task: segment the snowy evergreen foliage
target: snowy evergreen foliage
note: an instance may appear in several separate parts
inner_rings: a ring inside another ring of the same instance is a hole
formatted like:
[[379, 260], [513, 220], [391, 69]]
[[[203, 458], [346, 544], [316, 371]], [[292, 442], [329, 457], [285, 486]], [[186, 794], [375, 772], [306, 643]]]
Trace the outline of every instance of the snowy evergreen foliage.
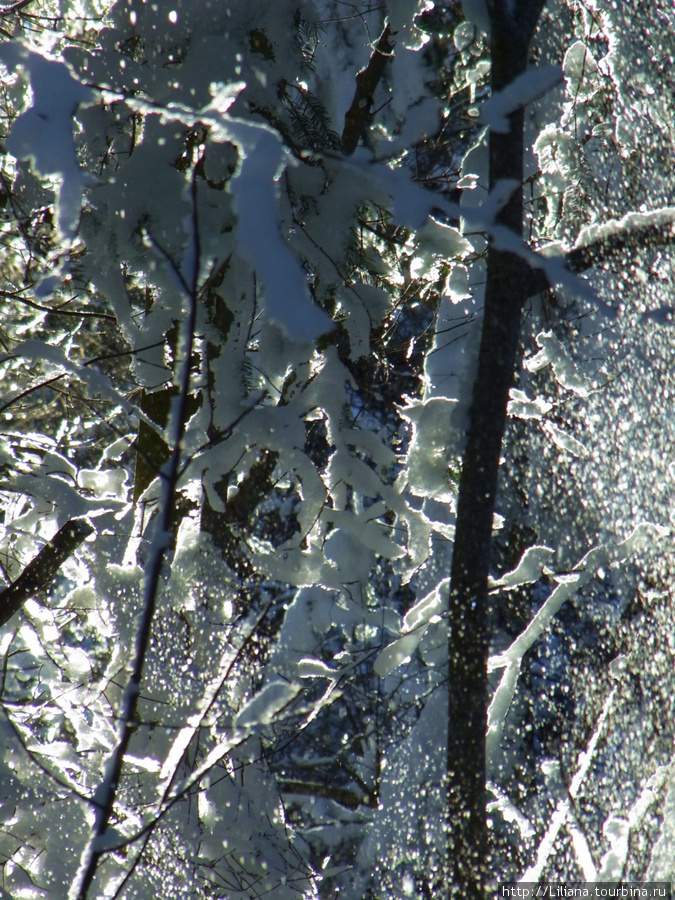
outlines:
[[[449, 895], [446, 825], [448, 716], [448, 601], [458, 493], [479, 352], [489, 242], [527, 261], [535, 273], [522, 330], [522, 362], [511, 390], [492, 546], [487, 767], [490, 879], [671, 880], [675, 860], [672, 554], [672, 288], [675, 14], [666, 0], [644, 5], [595, 0], [553, 0], [545, 5], [530, 48], [531, 68], [490, 97], [490, 25], [514, 4], [389, 0], [385, 7], [333, 0], [29, 2], [0, 9], [2, 255], [0, 561], [6, 588], [0, 596], [0, 887], [8, 896], [31, 898], [421, 898]], [[490, 184], [489, 131], [508, 134], [510, 114], [525, 105], [524, 240], [498, 219], [519, 184]]]

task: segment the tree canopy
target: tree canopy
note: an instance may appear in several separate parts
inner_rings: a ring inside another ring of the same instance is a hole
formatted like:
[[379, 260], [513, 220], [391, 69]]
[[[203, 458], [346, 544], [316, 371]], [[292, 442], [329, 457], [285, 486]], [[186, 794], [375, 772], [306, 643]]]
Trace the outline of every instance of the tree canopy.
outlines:
[[488, 897], [498, 881], [671, 881], [675, 856], [673, 552], [672, 327], [675, 14], [670, 3], [617, 4], [609, 0], [390, 0], [384, 5], [336, 0], [23, 1], [0, 8], [2, 275], [0, 617], [0, 888], [10, 897], [351, 898]]

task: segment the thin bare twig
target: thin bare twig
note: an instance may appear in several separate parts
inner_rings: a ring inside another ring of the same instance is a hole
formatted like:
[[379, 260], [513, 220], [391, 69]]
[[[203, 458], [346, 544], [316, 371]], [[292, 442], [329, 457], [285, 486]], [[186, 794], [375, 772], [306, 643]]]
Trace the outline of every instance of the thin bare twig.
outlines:
[[8, 401], [0, 407], [0, 414], [35, 391], [48, 386], [60, 380], [66, 376], [66, 373], [62, 373], [58, 375], [37, 384], [23, 391]]
[[15, 300], [33, 309], [45, 312], [49, 314], [81, 318], [98, 318], [113, 321], [117, 321], [115, 316], [109, 314], [94, 312], [83, 310], [66, 310], [61, 307], [52, 307], [37, 303], [23, 296], [18, 291], [11, 292], [0, 290], [0, 296], [9, 300]]

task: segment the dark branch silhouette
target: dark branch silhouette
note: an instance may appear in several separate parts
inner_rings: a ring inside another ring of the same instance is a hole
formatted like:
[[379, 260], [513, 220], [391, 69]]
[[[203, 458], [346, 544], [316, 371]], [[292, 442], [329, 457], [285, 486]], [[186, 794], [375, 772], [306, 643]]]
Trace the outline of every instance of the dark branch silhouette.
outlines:
[[302, 795], [331, 800], [347, 808], [356, 809], [362, 805], [374, 808], [378, 808], [379, 798], [374, 794], [362, 794], [355, 791], [317, 782], [302, 781], [296, 780], [279, 779], [278, 783], [279, 789], [282, 793]]
[[[633, 224], [568, 251], [564, 256], [568, 270], [576, 274], [583, 273], [596, 266], [617, 260], [624, 260], [634, 254], [634, 249], [637, 244], [643, 251], [645, 247], [652, 248], [665, 247], [675, 243], [675, 221], [655, 222], [648, 221], [643, 224]], [[539, 269], [531, 274], [530, 294], [539, 293], [553, 287], [544, 270]]]
[[86, 538], [94, 532], [93, 528], [85, 519], [73, 519], [61, 528], [50, 542], [44, 545], [37, 555], [26, 567], [18, 578], [0, 594], [0, 627], [6, 624], [28, 599], [49, 589], [63, 563], [69, 558]]
[[[448, 809], [447, 831], [448, 896], [484, 900], [490, 873], [488, 832], [486, 817], [486, 732], [489, 695], [487, 673], [489, 647], [488, 616], [488, 592], [493, 522], [502, 444], [506, 424], [508, 399], [518, 359], [522, 313], [531, 273], [528, 263], [517, 255], [497, 249], [492, 238], [488, 241], [486, 294], [479, 355], [459, 486], [449, 601], [449, 717], [447, 771]], [[491, 17], [491, 89], [494, 95], [505, 88], [527, 68], [529, 43], [546, 0], [521, 0], [514, 15], [505, 0], [493, 0], [488, 4]], [[490, 191], [503, 181], [523, 182], [524, 116], [522, 107], [509, 115], [510, 129], [506, 134], [491, 132], [489, 142]], [[521, 236], [523, 221], [523, 192], [515, 190], [497, 217], [497, 222]]]
[[359, 141], [366, 130], [369, 119], [375, 91], [384, 73], [386, 63], [392, 55], [394, 46], [391, 40], [392, 33], [388, 24], [380, 36], [367, 66], [356, 74], [356, 89], [352, 103], [345, 116], [345, 123], [342, 135], [342, 146], [345, 154], [350, 155], [356, 150]]

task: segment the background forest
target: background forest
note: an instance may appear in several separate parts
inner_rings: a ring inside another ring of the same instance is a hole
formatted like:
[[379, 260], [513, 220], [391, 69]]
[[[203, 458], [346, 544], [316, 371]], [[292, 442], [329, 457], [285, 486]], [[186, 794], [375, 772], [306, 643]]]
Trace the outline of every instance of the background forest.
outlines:
[[0, 9], [0, 374], [0, 894], [12, 898], [347, 898], [351, 900], [490, 896], [497, 880], [672, 881], [675, 873], [675, 720], [673, 315], [675, 11], [669, 1], [557, 0], [386, 0], [170, 0], [20, 0]]

